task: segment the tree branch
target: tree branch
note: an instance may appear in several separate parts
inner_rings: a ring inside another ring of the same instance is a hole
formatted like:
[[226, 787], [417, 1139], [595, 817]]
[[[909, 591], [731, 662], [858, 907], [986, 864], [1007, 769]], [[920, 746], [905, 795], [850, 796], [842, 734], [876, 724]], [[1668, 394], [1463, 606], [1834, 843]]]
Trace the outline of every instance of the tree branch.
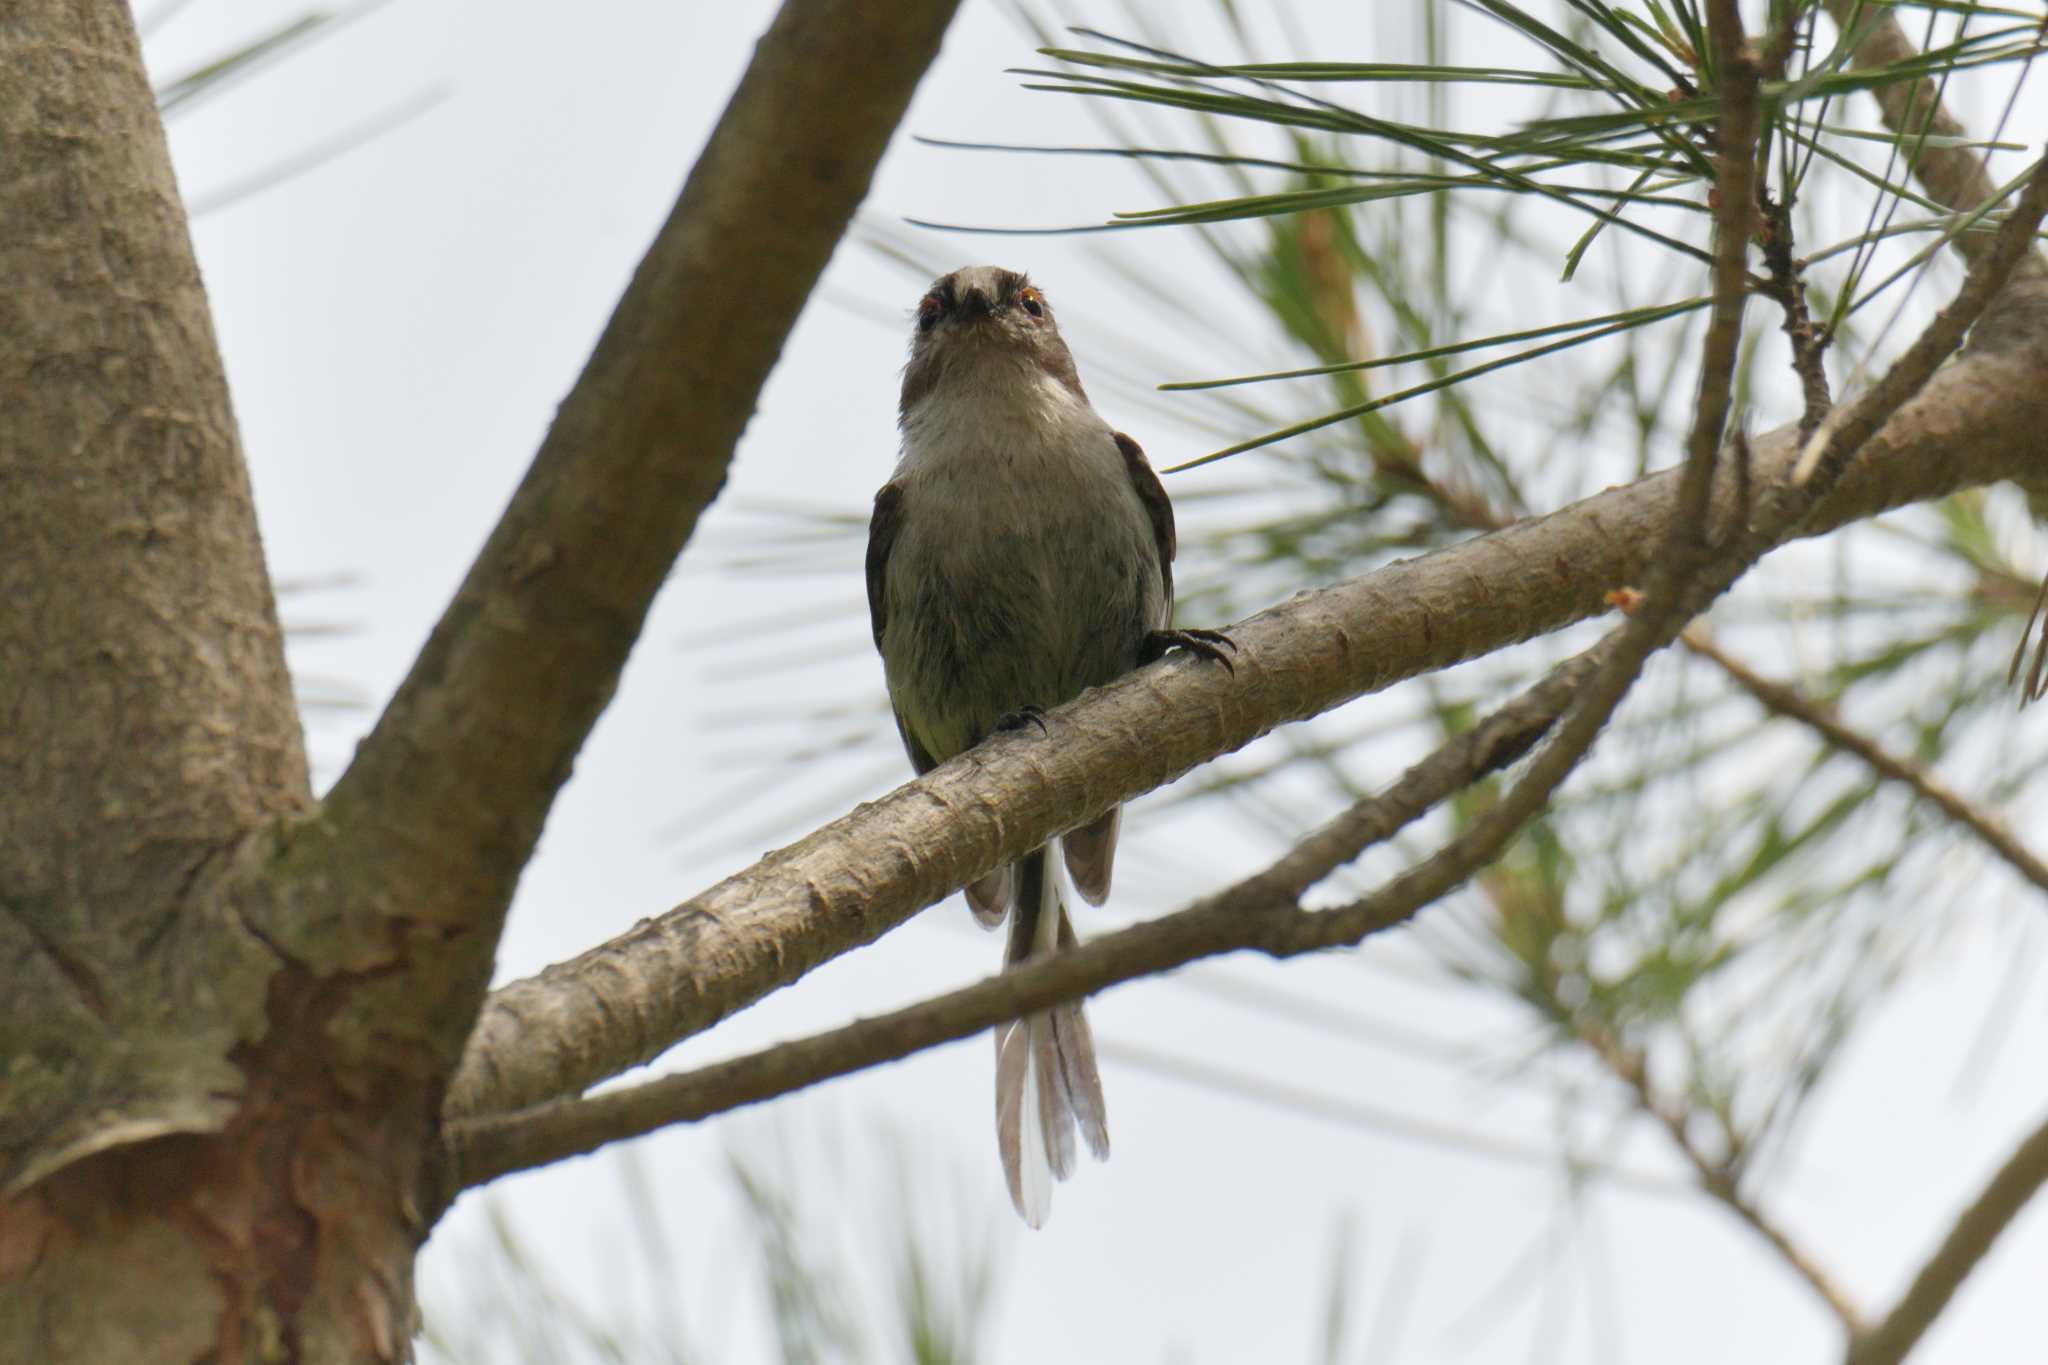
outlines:
[[[564, 1075], [597, 1065], [593, 1048], [630, 1043], [633, 1032], [805, 969], [790, 962], [860, 928], [840, 924], [884, 909], [898, 921], [933, 898], [1142, 787], [1147, 775], [1237, 724], [1255, 724], [1311, 680], [1275, 670], [1276, 657], [1311, 651], [1297, 620], [1327, 591], [1263, 613], [1233, 630], [1242, 663], [1230, 674], [1184, 658], [1130, 675], [1050, 714], [1043, 741], [1024, 731], [984, 745], [723, 884], [696, 903], [493, 998], [512, 1003], [482, 1020], [475, 1049], [504, 1049], [481, 1083], [500, 1098], [519, 1085], [557, 1085], [542, 1101], [603, 1077]], [[1491, 811], [1458, 839], [1365, 898], [1332, 911], [1292, 910], [1289, 883], [1253, 880], [1188, 909], [1027, 965], [947, 996], [751, 1056], [586, 1100], [567, 1099], [474, 1119], [452, 1103], [449, 1142], [428, 1203], [495, 1176], [881, 1062], [1131, 979], [1219, 953], [1253, 947], [1279, 957], [1357, 941], [1399, 923], [1455, 887], [1510, 839], [1527, 815], [1497, 819]], [[1832, 484], [1869, 467], [1859, 445], [1883, 443], [1888, 430], [1868, 423], [1922, 362], [1926, 342], [1967, 328], [2031, 238], [2048, 203], [2048, 175], [2037, 170], [2013, 215], [1952, 302], [1854, 413], [1813, 479], [1799, 484], [1778, 450], [1780, 481], [1759, 485], [1748, 468], [1730, 482], [1767, 492], [1762, 520], [1727, 537], [1709, 575], [1671, 589], [1682, 605], [1663, 613], [1652, 642], [1676, 634], [1675, 622], [1721, 591], [1777, 537], [1825, 520]], [[689, 977], [691, 939], [732, 932], [712, 904], [724, 893], [757, 914], [780, 885], [805, 905], [773, 907], [757, 929], [775, 960], [735, 975]], [[1614, 677], [1615, 660], [1645, 647], [1637, 633], [1647, 611], [1545, 681], [1591, 666], [1595, 682]], [[1543, 764], [1560, 737], [1516, 786], [1546, 795], [1574, 759]], [[1309, 634], [1333, 641], [1340, 663], [1353, 661], [1349, 622], [1324, 619]], [[886, 867], [825, 863], [842, 845], [879, 850]], [[1588, 686], [1574, 689], [1566, 725], [1612, 700]], [[494, 1020], [510, 1022], [516, 1044], [485, 1037]], [[1458, 546], [1370, 578], [1456, 556]], [[1163, 682], [1192, 699], [1167, 709]], [[1101, 725], [1120, 701], [1127, 711], [1122, 724]], [[529, 1002], [556, 1026], [534, 1028]], [[1478, 541], [1513, 539], [1519, 526]], [[1265, 913], [1233, 896], [1265, 900]], [[1420, 784], [1425, 763], [1403, 780]]]
[[1772, 1218], [1765, 1210], [1741, 1190], [1736, 1174], [1727, 1163], [1713, 1160], [1692, 1137], [1686, 1112], [1666, 1104], [1652, 1088], [1643, 1056], [1607, 1031], [1569, 1025], [1572, 1031], [1631, 1092], [1639, 1109], [1662, 1127], [1672, 1143], [1694, 1169], [1700, 1188], [1770, 1246], [1793, 1272], [1800, 1277], [1833, 1314], [1852, 1339], [1864, 1322], [1854, 1303], [1833, 1277]]
[[[1902, 405], [1919, 392], [1938, 368], [1949, 362], [1980, 318], [1992, 323], [1988, 310], [2020, 262], [2040, 259], [2032, 244], [2048, 200], [2048, 158], [2037, 160], [2017, 201], [1983, 250], [1972, 258], [1970, 269], [1957, 293], [1870, 389], [1832, 410], [1807, 442], [1792, 476], [1801, 487], [1818, 478], [1821, 489], [1831, 487], [1841, 468]], [[2031, 291], [2015, 291], [2013, 298], [2032, 297]], [[2036, 325], [2030, 337], [2042, 334]]]
[[2028, 1135], [1995, 1174], [1977, 1199], [1964, 1210], [1893, 1310], [1867, 1332], [1852, 1339], [1845, 1365], [1899, 1365], [2012, 1221], [2048, 1181], [2048, 1122]]
[[[1708, 13], [1716, 83], [1723, 96], [1717, 140], [1712, 313], [1702, 347], [1700, 378], [1673, 514], [1665, 527], [1658, 555], [1648, 567], [1648, 594], [1636, 597], [1634, 613], [1603, 642], [1589, 677], [1575, 693], [1549, 741], [1518, 780], [1451, 843], [1415, 866], [1381, 892], [1330, 915], [1336, 922], [1358, 915], [1362, 934], [1378, 922], [1375, 902], [1388, 896], [1419, 907], [1454, 889], [1501, 853], [1577, 767], [1638, 677], [1649, 655], [1666, 645], [1690, 618], [1738, 578], [1772, 541], [1768, 531], [1740, 526], [1721, 538], [1710, 535], [1707, 515], [1732, 400], [1734, 367], [1747, 295], [1747, 254], [1755, 212], [1754, 158], [1758, 127], [1758, 70], [1748, 52], [1735, 0], [1715, 0]], [[1748, 489], [1747, 450], [1742, 447], [1738, 480]], [[1795, 519], [1785, 514], [1776, 524], [1789, 527]]]
[[1842, 722], [1830, 707], [1811, 700], [1793, 687], [1764, 677], [1724, 652], [1706, 633], [1694, 628], [1680, 638], [1689, 651], [1712, 662], [1768, 710], [1811, 727], [1829, 745], [1858, 758], [1884, 778], [1902, 784], [1975, 836], [2025, 880], [2048, 893], [2048, 865], [2016, 838], [1996, 817], [1974, 805], [1921, 766], [1884, 748], [1877, 741]]
[[[1901, 153], [1909, 159], [1909, 169], [1931, 199], [1957, 212], [1968, 213], [1993, 198], [1996, 192], [1981, 156], [1967, 144], [1969, 130], [1942, 105], [1939, 86], [1931, 76], [1879, 85], [1872, 90], [1886, 127], [1903, 138], [1927, 138], [1937, 145], [1901, 143]], [[1858, 36], [1851, 61], [1861, 71], [1915, 60], [1921, 54], [1887, 7], [1865, 0], [1825, 0], [1826, 10], [1841, 33]], [[1982, 222], [1954, 237], [1953, 246], [1971, 264], [1992, 248], [1993, 228]], [[2032, 249], [2014, 270], [2020, 278], [2048, 274], [2048, 262]]]
[[[1678, 472], [1670, 471], [1410, 561], [1304, 594], [1231, 627], [1240, 649], [1235, 675], [1176, 659], [1125, 677], [1048, 716], [1049, 740], [1011, 739], [983, 747], [854, 812], [621, 937], [491, 994], [448, 1099], [453, 1117], [519, 1107], [577, 1091], [651, 1057], [836, 955], [869, 942], [958, 886], [1114, 803], [1129, 799], [1274, 728], [1411, 677], [1559, 629], [1605, 610], [1605, 593], [1640, 581], [1669, 524]], [[1812, 535], [1893, 508], [2004, 478], [2041, 475], [2039, 432], [2048, 422], [2048, 354], [2031, 339], [2047, 330], [2048, 300], [2019, 291], [1997, 304], [2008, 325], [1980, 326], [1974, 347], [1941, 371], [1886, 424], [1791, 534]], [[1758, 489], [1786, 479], [1797, 451], [1797, 430], [1784, 427], [1753, 442], [1748, 486], [1724, 470], [1714, 481], [1705, 522], [1717, 538], [1739, 525]]]
[[[1716, 128], [1715, 193], [1711, 313], [1701, 351], [1700, 376], [1673, 517], [1665, 529], [1662, 547], [1649, 569], [1647, 597], [1612, 637], [1612, 647], [1572, 704], [1556, 734], [1520, 780], [1477, 820], [1461, 841], [1487, 862], [1540, 810], [1585, 755], [1639, 675], [1649, 655], [1668, 643], [1686, 621], [1721, 589], [1699, 593], [1693, 580], [1712, 558], [1732, 558], [1733, 545], [1716, 554], [1716, 542], [1709, 538], [1707, 511], [1727, 429], [1748, 289], [1747, 258], [1756, 216], [1755, 156], [1759, 122], [1757, 66], [1748, 52], [1736, 0], [1711, 0], [1707, 19], [1720, 112]], [[1728, 582], [1748, 566], [1730, 562]]]
[[1310, 888], [1372, 846], [1385, 841], [1456, 792], [1513, 764], [1542, 738], [1604, 656], [1604, 644], [1566, 660], [1517, 697], [1410, 768], [1382, 795], [1364, 798], [1304, 838], [1268, 868], [1221, 894], [1248, 911], [1295, 903]]
[[[459, 1190], [679, 1122], [699, 1119], [901, 1056], [924, 1045], [967, 1035], [983, 1027], [991, 988], [1024, 980], [1045, 961], [1080, 962], [1084, 970], [1102, 965], [1102, 986], [1146, 974], [1150, 940], [1178, 941], [1173, 951], [1200, 956], [1267, 944], [1269, 933], [1285, 919], [1308, 931], [1328, 917], [1298, 909], [1299, 895], [1374, 844], [1384, 841], [1455, 792], [1515, 762], [1547, 731], [1612, 645], [1605, 644], [1562, 663], [1524, 692], [1408, 769], [1386, 793], [1361, 799], [1301, 841], [1272, 866], [1182, 911], [904, 1010], [692, 1072], [589, 1098], [562, 1101], [452, 1123], [446, 1132], [443, 1202]], [[1190, 939], [1180, 931], [1197, 918], [1209, 922]], [[987, 1023], [1016, 1017], [997, 1013]]]
[[959, 1], [786, 0], [500, 521], [407, 677], [313, 823], [284, 836], [275, 872], [322, 905], [351, 907], [343, 923], [284, 904], [263, 918], [280, 943], [317, 967], [366, 969], [405, 953], [409, 966], [375, 1004], [380, 1032], [417, 1020], [451, 1068], [485, 987], [504, 909], [575, 755], [611, 694], [657, 589], [713, 496], [785, 337], [868, 187], [874, 169]]

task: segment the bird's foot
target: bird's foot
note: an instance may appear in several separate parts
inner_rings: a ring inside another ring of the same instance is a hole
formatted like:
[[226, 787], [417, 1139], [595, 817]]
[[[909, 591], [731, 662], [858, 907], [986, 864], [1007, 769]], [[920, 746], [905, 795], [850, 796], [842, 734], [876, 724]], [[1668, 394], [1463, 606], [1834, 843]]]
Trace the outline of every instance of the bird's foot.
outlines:
[[1034, 704], [1028, 704], [1005, 715], [997, 721], [995, 728], [996, 732], [1010, 732], [1022, 730], [1028, 726], [1036, 726], [1042, 736], [1047, 732], [1044, 720], [1044, 708]]
[[1164, 656], [1168, 650], [1178, 648], [1221, 663], [1234, 673], [1234, 664], [1231, 655], [1237, 648], [1234, 641], [1221, 631], [1206, 629], [1193, 628], [1157, 630], [1149, 633], [1144, 640], [1143, 662], [1153, 662]]

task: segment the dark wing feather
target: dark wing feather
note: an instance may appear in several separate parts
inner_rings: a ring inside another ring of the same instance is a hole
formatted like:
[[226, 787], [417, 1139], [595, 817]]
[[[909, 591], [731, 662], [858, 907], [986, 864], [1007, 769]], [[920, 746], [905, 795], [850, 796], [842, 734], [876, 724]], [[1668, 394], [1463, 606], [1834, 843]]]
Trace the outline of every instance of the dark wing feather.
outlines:
[[969, 906], [979, 924], [985, 929], [994, 929], [1001, 926], [1015, 899], [1016, 865], [1008, 865], [997, 869], [963, 888]]
[[921, 775], [937, 765], [911, 732], [901, 712], [892, 708], [892, 712], [901, 738], [916, 773]]
[[1120, 432], [1113, 436], [1123, 456], [1135, 490], [1148, 515], [1159, 556], [1165, 602], [1161, 627], [1170, 626], [1174, 599], [1172, 564], [1177, 548], [1175, 524], [1171, 503], [1158, 476], [1149, 464], [1141, 447], [1130, 437]]
[[1114, 807], [1096, 819], [1060, 836], [1065, 864], [1077, 891], [1091, 905], [1102, 905], [1108, 896], [1119, 828], [1121, 807]]
[[[1161, 482], [1136, 441], [1121, 432], [1113, 434], [1134, 489], [1150, 523], [1159, 560], [1163, 594], [1160, 618], [1147, 627], [1154, 630], [1170, 627], [1173, 613], [1174, 589], [1171, 565], [1177, 549], [1175, 524], [1171, 504]], [[1114, 808], [1090, 822], [1067, 833], [1061, 838], [1065, 864], [1077, 891], [1089, 904], [1101, 905], [1108, 895], [1120, 823], [1120, 809]]]
[[[903, 488], [892, 481], [883, 486], [876, 495], [866, 556], [865, 568], [873, 637], [877, 650], [881, 649], [888, 611], [886, 588], [887, 561], [902, 522]], [[896, 724], [915, 771], [921, 775], [935, 766], [933, 759], [910, 731], [900, 710], [893, 710]]]
[[[876, 493], [865, 564], [872, 632], [878, 651], [881, 647], [888, 616], [886, 584], [887, 561], [903, 519], [903, 488], [892, 481]], [[1014, 870], [1005, 866], [966, 887], [967, 899], [978, 921], [986, 927], [1000, 926], [1013, 898]], [[933, 758], [911, 731], [900, 709], [892, 708], [899, 734], [915, 771], [921, 775], [936, 766]]]
[[902, 524], [903, 488], [892, 481], [884, 485], [876, 494], [865, 563], [866, 579], [873, 636], [876, 646], [880, 648], [887, 620], [886, 577], [887, 560]]

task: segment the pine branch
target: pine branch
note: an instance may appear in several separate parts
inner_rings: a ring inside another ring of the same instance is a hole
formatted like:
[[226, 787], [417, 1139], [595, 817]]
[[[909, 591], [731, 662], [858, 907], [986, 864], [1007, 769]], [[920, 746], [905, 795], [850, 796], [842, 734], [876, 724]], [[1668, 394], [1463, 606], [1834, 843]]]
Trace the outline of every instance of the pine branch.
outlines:
[[[1980, 155], [1967, 144], [1969, 131], [1942, 103], [1939, 86], [1932, 77], [1882, 83], [1872, 90], [1887, 128], [1902, 138], [1901, 148], [1910, 158], [1909, 169], [1931, 199], [1956, 212], [1966, 213], [1991, 200], [1997, 192]], [[1886, 5], [1870, 0], [1825, 0], [1825, 8], [1840, 31], [1859, 36], [1851, 58], [1855, 68], [1863, 71], [1910, 62], [1921, 54]], [[1991, 249], [1994, 234], [1989, 224], [1979, 224], [1953, 239], [1957, 251], [1972, 264]], [[2048, 262], [2031, 250], [2015, 270], [2021, 278], [2048, 273]], [[1930, 136], [1939, 143], [1915, 145], [1904, 140]]]
[[[1049, 741], [990, 744], [867, 805], [608, 943], [491, 994], [449, 1097], [451, 1117], [522, 1107], [573, 1092], [641, 1063], [834, 956], [869, 942], [972, 878], [1071, 827], [1289, 721], [1598, 614], [1609, 592], [1640, 582], [1673, 514], [1677, 471], [1599, 494], [1554, 513], [1297, 597], [1231, 627], [1240, 648], [1235, 674], [1176, 660], [1134, 674], [1048, 716]], [[2022, 290], [1992, 310], [2006, 321], [1925, 384], [1783, 536], [1812, 535], [1894, 508], [2038, 469], [2038, 431], [2048, 428], [2048, 357], [2026, 343], [2048, 303]], [[1758, 491], [1787, 481], [1799, 438], [1789, 426], [1752, 442], [1746, 483], [1723, 468], [1713, 483], [1705, 522], [1716, 541], [1742, 526]]]
[[1970, 802], [1917, 763], [1891, 752], [1871, 737], [1844, 723], [1831, 707], [1808, 698], [1794, 687], [1762, 676], [1722, 650], [1703, 630], [1693, 629], [1680, 638], [1689, 651], [1712, 662], [1768, 710], [1806, 725], [1830, 746], [1862, 760], [1883, 778], [1903, 785], [1971, 833], [2024, 880], [2048, 893], [2048, 866], [1995, 817]]
[[[1364, 798], [1303, 839], [1270, 867], [1179, 912], [1001, 974], [929, 1002], [737, 1059], [590, 1098], [567, 1100], [455, 1122], [447, 1129], [443, 1201], [464, 1188], [595, 1149], [604, 1144], [752, 1103], [981, 1030], [1029, 1011], [1042, 993], [1049, 1002], [1072, 997], [1077, 979], [1090, 991], [1206, 956], [1249, 947], [1284, 956], [1331, 944], [1328, 913], [1301, 911], [1298, 898], [1319, 881], [1465, 787], [1514, 763], [1547, 731], [1609, 649], [1603, 646], [1568, 660], [1481, 722], [1413, 765], [1385, 794]], [[1406, 917], [1392, 908], [1378, 924], [1360, 930], [1359, 939]], [[1407, 904], [1409, 914], [1427, 901], [1418, 897]]]
[[2004, 1231], [2048, 1181], [2048, 1123], [2044, 1123], [2026, 1137], [1986, 1185], [1976, 1200], [1961, 1214], [1892, 1311], [1868, 1331], [1852, 1339], [1844, 1365], [1895, 1365], [1904, 1360]]
[[[646, 1046], [621, 1026], [670, 1025], [703, 998], [677, 1000], [679, 984], [735, 993], [802, 973], [802, 962], [884, 904], [897, 922], [945, 892], [1139, 790], [1151, 774], [1217, 742], [1215, 730], [1257, 724], [1308, 679], [1274, 666], [1283, 656], [1326, 644], [1351, 663], [1355, 644], [1346, 626], [1310, 609], [1331, 605], [1310, 594], [1233, 629], [1241, 663], [1229, 673], [1186, 658], [1139, 672], [1048, 715], [1043, 739], [1025, 731], [970, 752], [714, 890], [759, 897], [779, 883], [802, 904], [774, 907], [764, 924], [774, 959], [746, 977], [691, 981], [702, 937], [732, 930], [701, 901], [495, 998], [515, 1004], [481, 1022], [474, 1045], [503, 1059], [481, 1082], [500, 1098], [531, 1085], [542, 1101], [592, 1082], [593, 1047]], [[1493, 858], [1585, 750], [1564, 728], [1516, 787], [1539, 795], [1506, 817], [1507, 797], [1450, 844], [1367, 897], [1329, 912], [1293, 909], [1293, 885], [1317, 870], [1309, 854], [1291, 879], [1254, 878], [1193, 907], [879, 1018], [693, 1072], [589, 1099], [560, 1100], [451, 1124], [445, 1160], [422, 1197], [437, 1209], [466, 1185], [871, 1066], [1126, 981], [1224, 952], [1253, 948], [1279, 957], [1353, 943], [1405, 921]], [[1659, 645], [1779, 538], [1826, 521], [1832, 487], [1873, 464], [1863, 445], [1884, 446], [1883, 406], [1914, 378], [1932, 344], [1967, 327], [1995, 295], [2048, 209], [2048, 174], [2038, 168], [2012, 215], [1951, 302], [1843, 425], [1812, 479], [1797, 481], [1789, 439], [1777, 442], [1776, 478], [1705, 479], [1704, 510], [1755, 487], [1766, 494], [1758, 520], [1715, 538], [1710, 515], [1686, 521], [1712, 571], [1685, 582], [1686, 552], [1659, 561], [1654, 579], [1676, 604], [1660, 613], [1646, 608], [1587, 655], [1563, 665], [1516, 704], [1528, 706], [1527, 725], [1505, 731], [1533, 738], [1549, 727], [1550, 687], [1570, 694], [1564, 721], [1595, 733], [1627, 682], [1615, 663]], [[1477, 776], [1479, 758], [1518, 754], [1526, 741], [1468, 753], [1465, 768], [1425, 761], [1403, 779], [1416, 785], [1446, 772]], [[840, 868], [831, 883], [819, 859], [867, 849], [882, 861]], [[1351, 819], [1359, 830], [1405, 823], [1395, 810]], [[1456, 558], [1465, 545], [1369, 577]], [[1704, 424], [1719, 422], [1710, 392], [1700, 407]], [[493, 1020], [527, 1032], [486, 1038]], [[1511, 539], [1519, 526], [1472, 543]], [[1910, 428], [1912, 407], [1892, 414]]]
[[1694, 1169], [1700, 1188], [1760, 1238], [1824, 1303], [1852, 1338], [1863, 1326], [1863, 1318], [1846, 1292], [1809, 1252], [1799, 1245], [1774, 1218], [1742, 1189], [1731, 1164], [1713, 1159], [1693, 1137], [1687, 1112], [1664, 1101], [1651, 1085], [1644, 1058], [1611, 1034], [1577, 1026], [1572, 1031], [1630, 1091], [1639, 1110], [1663, 1127], [1672, 1144]]

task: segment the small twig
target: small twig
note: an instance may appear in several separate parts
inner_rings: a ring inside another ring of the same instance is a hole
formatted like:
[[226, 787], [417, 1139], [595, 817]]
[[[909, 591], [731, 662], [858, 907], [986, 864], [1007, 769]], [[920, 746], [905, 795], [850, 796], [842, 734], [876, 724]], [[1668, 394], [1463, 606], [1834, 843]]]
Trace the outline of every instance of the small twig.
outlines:
[[1792, 55], [1800, 48], [1802, 21], [1809, 21], [1812, 11], [1802, 4], [1788, 3], [1781, 6], [1777, 25], [1763, 45], [1761, 56], [1762, 77], [1765, 81], [1777, 82], [1785, 79]]
[[[1736, 0], [1715, 0], [1707, 15], [1721, 110], [1717, 128], [1713, 302], [1702, 354], [1701, 377], [1688, 444], [1686, 470], [1680, 493], [1680, 510], [1662, 566], [1687, 545], [1693, 563], [1705, 558], [1705, 509], [1728, 420], [1748, 286], [1748, 250], [1757, 222], [1757, 183], [1754, 157], [1759, 131], [1759, 71], [1746, 45]], [[1649, 611], [1633, 618], [1636, 622], [1667, 621], [1676, 611], [1679, 576], [1662, 592], [1653, 589]]]
[[1834, 1313], [1852, 1339], [1862, 1330], [1862, 1315], [1841, 1287], [1774, 1219], [1740, 1189], [1738, 1178], [1729, 1163], [1713, 1160], [1694, 1140], [1688, 1126], [1688, 1114], [1667, 1104], [1651, 1086], [1642, 1055], [1601, 1030], [1572, 1026], [1572, 1031], [1632, 1093], [1639, 1110], [1658, 1123], [1696, 1172], [1701, 1188], [1765, 1241]]
[[1906, 786], [1959, 825], [1970, 831], [2025, 880], [2048, 893], [2048, 867], [1993, 816], [1982, 811], [1918, 764], [1889, 751], [1868, 736], [1842, 722], [1830, 708], [1809, 699], [1793, 687], [1765, 678], [1721, 650], [1706, 633], [1695, 628], [1683, 633], [1680, 641], [1693, 653], [1712, 662], [1771, 712], [1804, 723], [1831, 746], [1857, 757], [1883, 777]]
[[1482, 495], [1436, 479], [1420, 464], [1420, 451], [1404, 440], [1402, 451], [1397, 455], [1374, 453], [1373, 471], [1384, 479], [1425, 499], [1464, 530], [1495, 530], [1513, 519], [1495, 511]]
[[1764, 292], [1779, 304], [1782, 314], [1781, 328], [1790, 343], [1793, 369], [1800, 382], [1804, 404], [1799, 427], [1802, 442], [1809, 442], [1833, 405], [1824, 359], [1832, 338], [1827, 329], [1816, 327], [1808, 310], [1802, 268], [1793, 255], [1794, 239], [1790, 200], [1781, 203], [1760, 188], [1759, 199], [1763, 223], [1761, 246], [1767, 274]]
[[2020, 703], [2022, 707], [2048, 694], [2048, 630], [2044, 630], [2024, 681], [2020, 684], [2020, 672], [2035, 625], [2048, 605], [2048, 575], [2044, 577], [2017, 642], [2008, 673], [2007, 686], [2019, 683]]
[[1845, 1357], [1845, 1365], [1895, 1365], [1904, 1360], [2006, 1228], [2048, 1181], [2048, 1121], [2029, 1134], [1995, 1174], [1975, 1201], [1961, 1214], [1890, 1313], [1868, 1331], [1853, 1337]]

